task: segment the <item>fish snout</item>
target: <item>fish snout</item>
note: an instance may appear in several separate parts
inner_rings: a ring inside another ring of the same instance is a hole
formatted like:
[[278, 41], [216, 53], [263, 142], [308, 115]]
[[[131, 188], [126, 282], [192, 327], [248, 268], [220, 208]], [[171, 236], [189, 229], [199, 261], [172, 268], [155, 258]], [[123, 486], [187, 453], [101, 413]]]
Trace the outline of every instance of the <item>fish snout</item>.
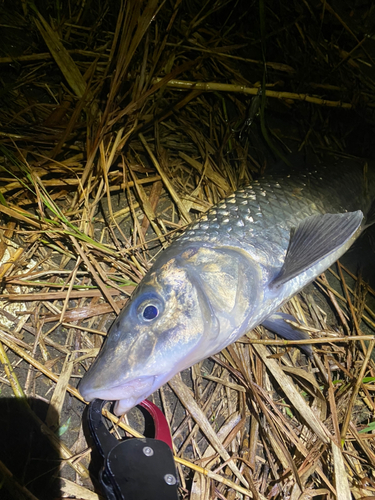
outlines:
[[94, 399], [101, 399], [107, 401], [117, 401], [115, 407], [115, 413], [118, 415], [122, 414], [136, 405], [151, 394], [154, 390], [157, 377], [155, 376], [143, 376], [117, 385], [102, 387], [96, 387], [92, 385], [90, 380], [83, 378], [79, 386], [79, 390], [83, 398], [88, 402]]

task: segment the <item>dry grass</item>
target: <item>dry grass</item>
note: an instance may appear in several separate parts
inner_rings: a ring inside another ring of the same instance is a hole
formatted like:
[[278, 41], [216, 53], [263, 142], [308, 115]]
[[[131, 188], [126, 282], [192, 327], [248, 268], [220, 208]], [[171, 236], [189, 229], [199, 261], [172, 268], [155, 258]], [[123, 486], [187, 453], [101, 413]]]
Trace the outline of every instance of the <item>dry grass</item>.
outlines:
[[[0, 326], [0, 395], [33, 398], [49, 405], [44, 422], [38, 419], [29, 398], [25, 404], [27, 418], [33, 419], [60, 457], [52, 472], [61, 476], [61, 497], [95, 499], [87, 468], [90, 456], [79, 421], [85, 404], [75, 387], [99, 349], [109, 325], [151, 265], [155, 256], [191, 221], [223, 197], [265, 170], [271, 149], [280, 158], [290, 149], [312, 148], [318, 153], [333, 150], [365, 155], [368, 138], [363, 122], [371, 117], [375, 103], [373, 73], [375, 52], [363, 29], [373, 30], [374, 7], [370, 4], [347, 13], [345, 7], [305, 2], [287, 6], [260, 3], [261, 7], [247, 2], [168, 2], [130, 0], [126, 2], [79, 2], [68, 7], [51, 1], [38, 11], [23, 1], [17, 12], [4, 3], [0, 66], [3, 70], [2, 113], [0, 120], [0, 273], [1, 279]], [[265, 339], [260, 327], [210, 360], [171, 381], [155, 396], [165, 413], [172, 429], [182, 497], [194, 500], [249, 498], [262, 499], [375, 498], [375, 451], [373, 417], [374, 370], [370, 357], [375, 340], [370, 334], [364, 343], [363, 324], [375, 331], [375, 315], [370, 306], [375, 291], [340, 266], [316, 281], [326, 298], [326, 311], [333, 309], [338, 319], [334, 325], [311, 294], [301, 293], [285, 309], [307, 325], [316, 346], [311, 363], [283, 341]], [[0, 473], [16, 498], [32, 498], [33, 485], [25, 484], [0, 462]], [[136, 436], [136, 432], [106, 412], [106, 417]]]

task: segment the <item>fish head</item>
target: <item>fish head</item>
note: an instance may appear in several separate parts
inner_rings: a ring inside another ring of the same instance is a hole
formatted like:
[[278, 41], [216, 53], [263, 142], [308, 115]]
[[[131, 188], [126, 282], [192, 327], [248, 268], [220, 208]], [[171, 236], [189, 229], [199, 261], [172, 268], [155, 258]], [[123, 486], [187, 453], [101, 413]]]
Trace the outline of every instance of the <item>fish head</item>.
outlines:
[[255, 267], [251, 265], [240, 251], [216, 249], [201, 247], [189, 247], [166, 252], [155, 264], [138, 286], [135, 292], [112, 326], [97, 358], [80, 383], [79, 390], [87, 402], [96, 398], [107, 400], [116, 400], [115, 413], [122, 414], [150, 395], [180, 371], [220, 350], [234, 340], [233, 333], [239, 330], [252, 308], [251, 301], [257, 296], [259, 276]]

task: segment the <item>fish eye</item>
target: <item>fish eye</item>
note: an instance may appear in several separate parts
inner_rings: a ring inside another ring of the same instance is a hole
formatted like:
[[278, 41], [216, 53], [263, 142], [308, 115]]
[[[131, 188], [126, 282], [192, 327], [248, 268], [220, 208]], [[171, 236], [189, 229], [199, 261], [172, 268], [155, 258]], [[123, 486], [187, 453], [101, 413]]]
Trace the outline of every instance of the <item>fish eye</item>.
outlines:
[[142, 315], [143, 317], [146, 321], [150, 321], [156, 318], [159, 314], [159, 310], [156, 305], [150, 304], [144, 308]]

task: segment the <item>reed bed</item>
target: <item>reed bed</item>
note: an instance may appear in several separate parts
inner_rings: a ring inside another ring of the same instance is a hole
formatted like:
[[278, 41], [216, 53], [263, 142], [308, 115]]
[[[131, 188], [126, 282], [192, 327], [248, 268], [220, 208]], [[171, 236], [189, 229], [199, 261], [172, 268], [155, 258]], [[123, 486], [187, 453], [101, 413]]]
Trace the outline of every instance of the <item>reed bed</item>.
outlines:
[[[34, 472], [31, 456], [25, 458], [23, 473], [14, 472], [5, 460], [0, 462], [1, 498], [101, 498], [94, 475], [88, 473], [91, 453], [81, 421], [86, 406], [76, 387], [102, 345], [107, 330], [157, 256], [190, 223], [231, 192], [266, 172], [268, 163], [283, 159], [292, 151], [313, 151], [318, 157], [331, 153], [366, 160], [372, 153], [374, 107], [374, 5], [364, 2], [350, 10], [345, 4], [309, 1], [288, 3], [215, 0], [210, 2], [142, 0], [62, 3], [51, 0], [33, 4], [4, 2], [1, 7], [0, 79], [2, 83], [0, 127], [0, 408], [2, 428], [15, 438], [29, 420], [54, 452], [47, 470]], [[181, 498], [196, 500], [251, 498], [279, 500], [375, 498], [374, 388], [375, 375], [372, 355], [375, 339], [374, 289], [359, 276], [338, 263], [284, 307], [311, 335], [315, 358], [309, 360], [291, 343], [271, 338], [261, 326], [218, 354], [173, 379], [152, 397], [170, 422]], [[139, 435], [130, 418], [119, 420], [106, 409], [103, 417], [129, 435]], [[20, 400], [23, 418], [10, 423], [13, 398]]]

